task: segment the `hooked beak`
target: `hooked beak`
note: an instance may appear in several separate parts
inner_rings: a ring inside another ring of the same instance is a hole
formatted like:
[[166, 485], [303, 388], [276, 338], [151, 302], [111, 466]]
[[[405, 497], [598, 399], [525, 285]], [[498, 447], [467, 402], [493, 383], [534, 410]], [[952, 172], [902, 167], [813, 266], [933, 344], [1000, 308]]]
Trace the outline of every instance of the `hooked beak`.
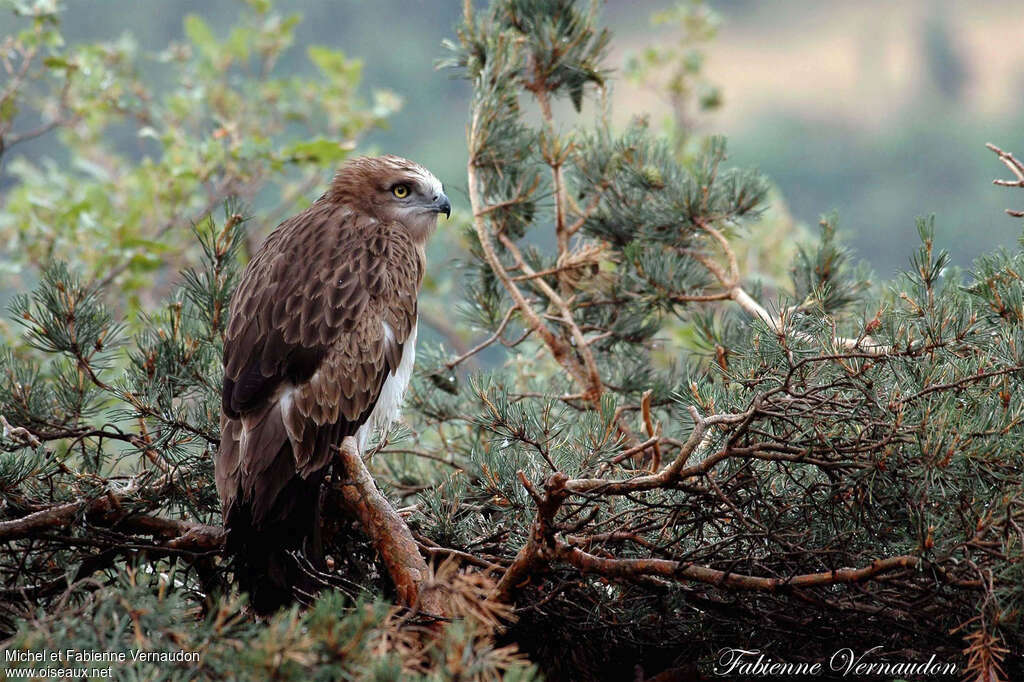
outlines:
[[447, 196], [442, 192], [434, 198], [434, 201], [431, 208], [438, 213], [445, 213], [446, 218], [450, 218], [451, 210], [451, 205]]

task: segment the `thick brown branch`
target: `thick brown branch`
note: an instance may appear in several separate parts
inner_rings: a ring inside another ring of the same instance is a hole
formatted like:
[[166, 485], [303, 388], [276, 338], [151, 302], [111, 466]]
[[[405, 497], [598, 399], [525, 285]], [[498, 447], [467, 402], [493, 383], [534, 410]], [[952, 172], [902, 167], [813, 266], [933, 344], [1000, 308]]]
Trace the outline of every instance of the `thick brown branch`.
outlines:
[[552, 555], [554, 536], [553, 520], [568, 494], [565, 488], [567, 477], [561, 472], [554, 473], [545, 484], [545, 494], [542, 496], [537, 493], [522, 471], [517, 471], [520, 481], [537, 503], [537, 513], [531, 527], [527, 542], [518, 553], [513, 563], [505, 572], [495, 589], [495, 597], [499, 602], [510, 603], [515, 593], [529, 578], [532, 573]]
[[78, 501], [54, 506], [28, 515], [18, 519], [0, 522], [0, 541], [16, 540], [28, 537], [40, 531], [64, 526], [68, 524], [85, 505], [83, 501]]
[[842, 568], [824, 572], [797, 575], [787, 578], [771, 578], [737, 574], [688, 563], [661, 559], [611, 559], [595, 556], [556, 538], [555, 554], [557, 558], [572, 565], [584, 573], [592, 573], [611, 578], [630, 579], [646, 576], [653, 576], [677, 580], [694, 581], [731, 589], [776, 592], [787, 590], [848, 583], [862, 582], [880, 574], [896, 570], [917, 568], [921, 562], [917, 557], [905, 555], [872, 561], [869, 565], [859, 568]]
[[162, 538], [167, 541], [162, 546], [181, 551], [199, 552], [218, 551], [222, 548], [226, 535], [222, 527], [144, 514], [126, 513], [121, 505], [127, 501], [124, 497], [110, 495], [90, 501], [81, 500], [52, 506], [13, 520], [0, 522], [0, 542], [10, 541], [33, 537], [45, 531], [62, 528], [72, 524], [83, 512], [89, 523], [114, 528], [124, 532], [144, 534]]
[[339, 455], [347, 476], [340, 489], [349, 511], [357, 517], [384, 563], [393, 581], [400, 600], [404, 605], [435, 616], [445, 616], [445, 609], [438, 593], [434, 591], [421, 591], [422, 586], [429, 576], [429, 571], [409, 528], [383, 495], [377, 489], [374, 481], [359, 455], [355, 439], [347, 436], [339, 449]]

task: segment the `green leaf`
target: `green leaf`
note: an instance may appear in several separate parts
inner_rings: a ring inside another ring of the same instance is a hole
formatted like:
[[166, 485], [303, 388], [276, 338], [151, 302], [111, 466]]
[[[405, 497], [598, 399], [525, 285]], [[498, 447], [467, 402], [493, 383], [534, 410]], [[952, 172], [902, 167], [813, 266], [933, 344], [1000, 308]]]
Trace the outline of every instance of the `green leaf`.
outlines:
[[43, 64], [48, 68], [56, 70], [73, 70], [77, 68], [77, 65], [62, 57], [52, 56], [43, 59]]
[[207, 23], [200, 17], [194, 14], [190, 14], [185, 17], [184, 24], [184, 30], [186, 35], [193, 44], [208, 58], [213, 59], [217, 53], [217, 40]]
[[231, 32], [226, 44], [229, 54], [240, 61], [245, 61], [249, 59], [250, 53], [250, 46], [254, 43], [255, 33], [252, 29], [242, 27], [236, 27]]
[[18, 111], [17, 103], [13, 97], [11, 97], [0, 103], [0, 122], [4, 122], [12, 120], [16, 115]]
[[310, 46], [307, 51], [309, 58], [323, 74], [330, 77], [346, 79], [353, 83], [357, 82], [360, 76], [362, 65], [361, 60], [347, 58], [341, 50], [335, 50], [322, 46]]
[[328, 164], [343, 160], [348, 154], [351, 148], [341, 143], [321, 137], [312, 140], [295, 143], [283, 149], [282, 155], [285, 159], [294, 163], [309, 163]]
[[271, 9], [272, 5], [271, 0], [246, 0], [246, 4], [252, 9], [259, 14], [265, 14]]

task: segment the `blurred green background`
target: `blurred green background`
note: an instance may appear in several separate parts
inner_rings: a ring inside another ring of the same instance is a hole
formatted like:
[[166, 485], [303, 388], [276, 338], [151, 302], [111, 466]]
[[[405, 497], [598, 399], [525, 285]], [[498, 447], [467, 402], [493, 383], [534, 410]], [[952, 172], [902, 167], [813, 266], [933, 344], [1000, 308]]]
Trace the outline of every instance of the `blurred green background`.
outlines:
[[[950, 249], [959, 265], [998, 245], [1014, 246], [1022, 224], [1003, 213], [1013, 198], [990, 182], [1006, 172], [984, 145], [988, 141], [1024, 154], [1024, 2], [912, 0], [897, 3], [868, 0], [759, 2], [712, 0], [709, 4], [721, 20], [717, 36], [706, 45], [702, 76], [715, 87], [722, 106], [692, 116], [695, 132], [727, 134], [733, 162], [761, 167], [778, 185], [794, 219], [813, 226], [820, 214], [838, 208], [844, 240], [885, 279], [903, 267], [917, 239], [914, 216], [936, 213], [939, 245]], [[427, 165], [444, 180], [457, 209], [465, 207], [465, 127], [469, 86], [433, 69], [443, 39], [451, 35], [463, 3], [419, 0], [304, 0], [278, 4], [279, 11], [302, 13], [294, 45], [279, 64], [279, 72], [307, 73], [312, 69], [304, 48], [322, 43], [364, 60], [364, 91], [384, 87], [399, 94], [405, 103], [386, 128], [369, 133], [360, 150], [399, 153]], [[112, 40], [129, 31], [143, 49], [159, 50], [172, 41], [183, 41], [183, 20], [190, 12], [201, 16], [222, 36], [240, 11], [237, 0], [85, 1], [68, 2], [62, 30], [69, 41]], [[604, 21], [614, 31], [612, 62], [619, 65], [651, 43], [671, 43], [679, 27], [652, 28], [650, 15], [675, 3], [610, 0], [604, 6]], [[613, 92], [614, 119], [623, 125], [631, 116], [648, 112], [655, 124], [668, 115], [668, 104], [656, 89], [616, 79]], [[39, 159], [55, 152], [52, 136], [21, 146], [9, 155]], [[0, 22], [15, 21], [8, 12]]]

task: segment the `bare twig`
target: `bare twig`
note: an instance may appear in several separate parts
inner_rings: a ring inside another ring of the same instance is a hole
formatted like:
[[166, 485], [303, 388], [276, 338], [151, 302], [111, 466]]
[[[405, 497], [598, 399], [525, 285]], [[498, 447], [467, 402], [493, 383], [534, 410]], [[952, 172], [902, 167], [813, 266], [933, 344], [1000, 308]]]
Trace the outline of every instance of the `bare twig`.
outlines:
[[483, 341], [445, 364], [445, 368], [449, 370], [453, 369], [464, 361], [485, 349], [491, 345], [500, 338], [511, 319], [513, 314], [518, 309], [512, 306], [505, 314], [500, 324], [493, 334]]
[[[990, 143], [986, 143], [986, 147], [995, 153], [1003, 163], [1015, 176], [1017, 180], [1007, 180], [997, 179], [993, 180], [993, 184], [1008, 187], [1020, 187], [1024, 188], [1024, 163], [1015, 158], [1012, 154], [1001, 149], [995, 145]], [[1014, 217], [1024, 217], [1024, 211], [1010, 209], [1006, 209], [1006, 213]]]

